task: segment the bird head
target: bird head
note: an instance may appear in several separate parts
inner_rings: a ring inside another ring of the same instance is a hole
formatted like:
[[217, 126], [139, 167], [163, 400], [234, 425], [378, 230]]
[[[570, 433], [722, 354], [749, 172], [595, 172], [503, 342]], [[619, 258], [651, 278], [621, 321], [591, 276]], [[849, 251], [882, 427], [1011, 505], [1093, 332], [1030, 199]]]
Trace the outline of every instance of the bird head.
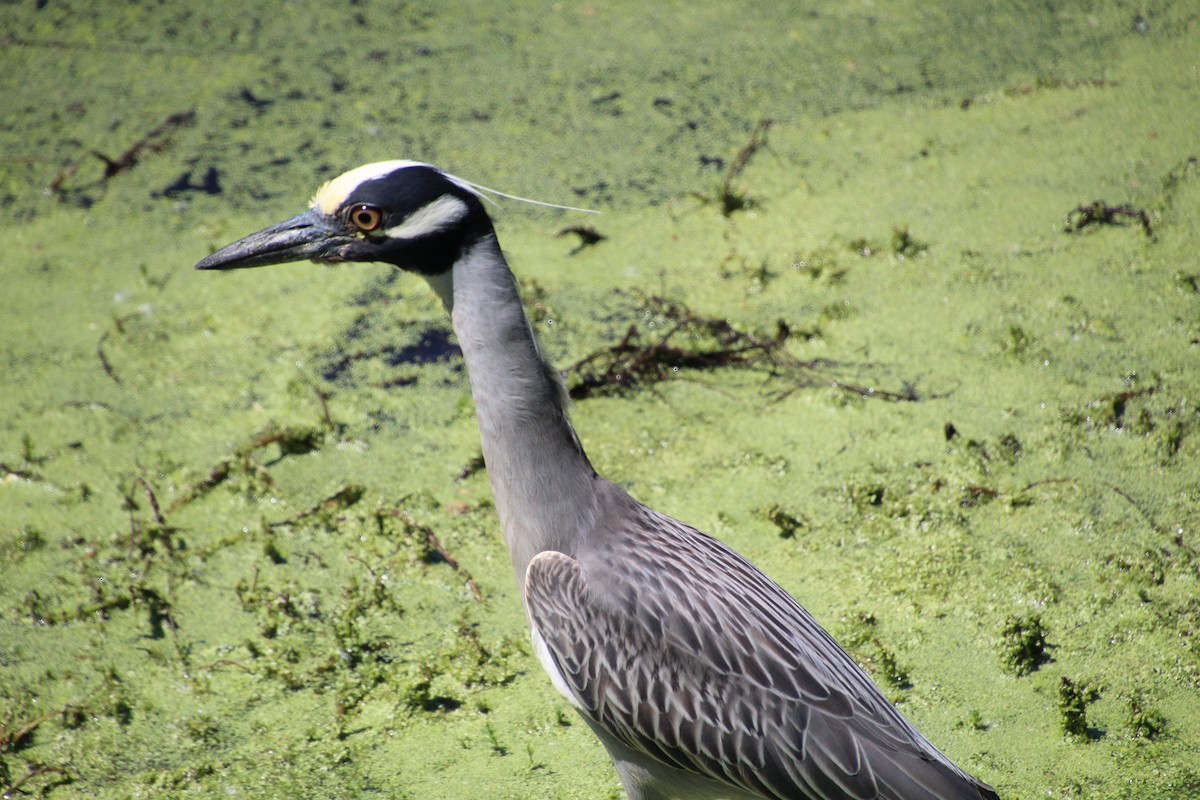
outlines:
[[492, 233], [492, 226], [476, 187], [427, 164], [410, 161], [388, 161], [364, 165], [345, 173], [321, 186], [305, 212], [238, 240], [196, 263], [196, 269], [228, 270], [306, 260], [322, 263], [355, 262], [385, 262], [432, 277], [448, 272], [461, 255], [478, 240]]

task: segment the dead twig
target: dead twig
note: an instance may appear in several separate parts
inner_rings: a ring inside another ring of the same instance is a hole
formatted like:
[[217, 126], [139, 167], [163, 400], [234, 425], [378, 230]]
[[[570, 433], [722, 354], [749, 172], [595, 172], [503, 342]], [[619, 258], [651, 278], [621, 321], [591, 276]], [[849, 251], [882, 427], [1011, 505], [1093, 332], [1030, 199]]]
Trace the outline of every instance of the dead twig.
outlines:
[[906, 382], [900, 390], [889, 390], [850, 381], [834, 376], [839, 365], [825, 360], [800, 360], [789, 354], [785, 346], [792, 336], [791, 328], [784, 320], [777, 321], [775, 331], [769, 334], [742, 331], [726, 319], [706, 317], [694, 312], [682, 303], [657, 296], [636, 294], [643, 307], [640, 316], [662, 331], [650, 339], [637, 324], [630, 325], [620, 342], [595, 351], [576, 362], [567, 371], [569, 397], [577, 400], [596, 395], [617, 394], [666, 380], [685, 370], [749, 369], [765, 372], [770, 378], [790, 378], [792, 385], [773, 396], [774, 402], [784, 399], [800, 388], [824, 385], [859, 395], [864, 398], [901, 402], [916, 402], [923, 398], [914, 385]]
[[8, 724], [0, 723], [0, 752], [16, 752], [27, 744], [27, 740], [41, 724], [56, 716], [63, 714], [67, 711], [67, 706], [46, 713], [18, 727], [10, 728]]
[[6, 48], [12, 46], [49, 49], [66, 51], [73, 50], [141, 55], [160, 55], [193, 56], [197, 55], [197, 51], [174, 48], [152, 47], [144, 47], [128, 45], [93, 44], [89, 43], [60, 40], [27, 39], [13, 36], [0, 37], [0, 48]]
[[[759, 121], [753, 130], [749, 140], [739, 151], [725, 172], [713, 195], [707, 195], [696, 191], [689, 194], [705, 203], [718, 204], [724, 217], [728, 217], [737, 211], [742, 210], [752, 204], [745, 191], [734, 188], [734, 184], [756, 153], [767, 146], [767, 133], [774, 123], [772, 119], [764, 119]], [[724, 159], [713, 159], [719, 162]]]
[[162, 513], [156, 496], [154, 491], [144, 477], [140, 476], [136, 480], [139, 485], [143, 488], [147, 495], [153, 514], [158, 525], [164, 527], [167, 525], [166, 521]]
[[454, 479], [454, 483], [460, 483], [472, 476], [485, 469], [485, 463], [481, 453], [474, 456], [464, 464], [458, 475]]
[[44, 482], [46, 479], [40, 474], [18, 468], [12, 467], [4, 463], [0, 463], [0, 480], [9, 479], [22, 480], [30, 482]]
[[422, 554], [422, 560], [429, 563], [443, 562], [462, 575], [469, 590], [478, 601], [484, 602], [484, 596], [470, 573], [464, 568], [459, 563], [444, 546], [431, 528], [418, 522], [409, 514], [401, 509], [395, 507], [376, 510], [376, 516], [382, 528], [384, 517], [399, 519], [405, 526], [409, 532], [416, 535]]
[[257, 450], [272, 444], [279, 446], [281, 456], [306, 454], [320, 448], [324, 441], [324, 431], [317, 428], [302, 426], [291, 426], [279, 428], [273, 428], [258, 434], [236, 451], [239, 456], [245, 457]]
[[97, 343], [96, 351], [98, 359], [105, 374], [116, 383], [119, 384], [123, 381], [114, 369], [105, 352], [104, 347], [105, 342], [113, 331], [109, 330], [103, 333]]
[[350, 484], [343, 487], [311, 508], [300, 512], [286, 519], [267, 524], [271, 528], [280, 527], [294, 524], [318, 515], [327, 515], [349, 507], [357, 503], [362, 497], [366, 490], [363, 486], [356, 484]]
[[75, 776], [65, 768], [53, 766], [36, 764], [26, 764], [27, 773], [17, 780], [10, 783], [5, 775], [5, 779], [0, 784], [0, 797], [8, 798], [15, 796], [18, 792], [25, 793], [22, 787], [31, 780], [47, 775], [58, 775], [58, 779], [42, 787], [41, 795], [45, 797], [54, 786], [69, 784], [75, 780]]
[[82, 156], [62, 170], [47, 186], [48, 190], [57, 194], [64, 192], [63, 184], [74, 175], [85, 160], [89, 157], [97, 158], [104, 163], [104, 170], [98, 184], [102, 185], [115, 176], [136, 166], [144, 152], [159, 153], [166, 149], [170, 136], [176, 129], [193, 124], [196, 114], [194, 110], [172, 113], [160, 124], [151, 130], [115, 158], [111, 158], [95, 149], [90, 149]]
[[253, 673], [253, 670], [245, 665], [235, 660], [226, 658], [222, 658], [215, 661], [210, 664], [199, 667], [206, 672], [212, 672], [219, 666], [234, 666], [248, 673]]
[[576, 225], [562, 228], [556, 233], [556, 237], [561, 238], [570, 235], [575, 235], [579, 240], [579, 244], [571, 250], [570, 254], [574, 255], [582, 251], [588, 247], [593, 246], [606, 239], [606, 237], [591, 226]]
[[[171, 514], [201, 497], [236, 474], [235, 468], [240, 467], [244, 472], [252, 474], [266, 486], [275, 486], [274, 481], [267, 468], [253, 457], [255, 451], [273, 444], [279, 445], [280, 459], [289, 455], [301, 455], [319, 448], [324, 443], [325, 431], [316, 427], [292, 426], [266, 430], [255, 435], [247, 442], [237, 448], [235, 456], [223, 459], [213, 466], [206, 477], [191, 486], [167, 508], [166, 513]], [[325, 402], [327, 395], [317, 390], [323, 409], [322, 424], [335, 427]]]
[[317, 397], [321, 407], [322, 417], [322, 421], [326, 428], [332, 432], [336, 431], [338, 426], [334, 421], [331, 415], [328, 403], [330, 397], [329, 393], [319, 388], [314, 386], [314, 391]]
[[[643, 298], [648, 310], [644, 315], [662, 319], [667, 324], [664, 332], [647, 342], [636, 324], [632, 324], [617, 344], [593, 352], [571, 366], [567, 372], [576, 375], [567, 391], [574, 400], [598, 394], [627, 391], [645, 383], [659, 382], [682, 369], [706, 370], [724, 367], [751, 367], [763, 361], [771, 362], [780, 355], [779, 350], [790, 334], [788, 326], [780, 320], [773, 336], [765, 337], [739, 330], [726, 320], [699, 316], [681, 303], [650, 295]], [[677, 341], [684, 338], [692, 340], [686, 343]]]
[[1147, 237], [1154, 238], [1151, 221], [1147, 212], [1128, 203], [1117, 206], [1107, 204], [1103, 201], [1097, 201], [1087, 205], [1081, 205], [1069, 212], [1064, 230], [1068, 233], [1076, 233], [1092, 225], [1121, 225], [1127, 219], [1138, 223]]
[[173, 513], [188, 504], [202, 496], [229, 478], [232, 464], [232, 459], [224, 459], [213, 466], [206, 477], [192, 486], [168, 507], [167, 513]]

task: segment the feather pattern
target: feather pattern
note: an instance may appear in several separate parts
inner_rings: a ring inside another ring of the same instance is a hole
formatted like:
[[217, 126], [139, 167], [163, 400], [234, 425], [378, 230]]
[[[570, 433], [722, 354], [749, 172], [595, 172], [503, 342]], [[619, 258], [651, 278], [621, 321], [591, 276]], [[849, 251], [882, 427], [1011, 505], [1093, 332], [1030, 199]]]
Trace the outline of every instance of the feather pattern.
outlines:
[[575, 704], [595, 727], [607, 731], [624, 747], [662, 765], [698, 773], [749, 796], [816, 800], [888, 798], [991, 798], [992, 790], [960, 770], [908, 723], [805, 609], [753, 565], [714, 538], [641, 505], [610, 484], [617, 505], [600, 522], [612, 525], [594, 533], [572, 555], [544, 550], [530, 561], [525, 578], [525, 598], [530, 620]]

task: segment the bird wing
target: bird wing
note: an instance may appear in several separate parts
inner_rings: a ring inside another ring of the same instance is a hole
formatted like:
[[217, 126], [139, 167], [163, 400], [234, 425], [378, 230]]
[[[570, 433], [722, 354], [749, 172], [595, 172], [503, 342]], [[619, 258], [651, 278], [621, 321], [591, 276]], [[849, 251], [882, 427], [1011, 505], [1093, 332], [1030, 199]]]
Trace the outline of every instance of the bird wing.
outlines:
[[746, 560], [711, 537], [640, 506], [636, 517], [575, 558], [553, 551], [539, 553], [528, 566], [524, 596], [534, 629], [582, 712], [624, 744], [663, 763], [703, 774], [766, 797], [791, 798], [991, 797], [990, 788], [962, 772], [907, 722], [852, 660], [795, 600]]

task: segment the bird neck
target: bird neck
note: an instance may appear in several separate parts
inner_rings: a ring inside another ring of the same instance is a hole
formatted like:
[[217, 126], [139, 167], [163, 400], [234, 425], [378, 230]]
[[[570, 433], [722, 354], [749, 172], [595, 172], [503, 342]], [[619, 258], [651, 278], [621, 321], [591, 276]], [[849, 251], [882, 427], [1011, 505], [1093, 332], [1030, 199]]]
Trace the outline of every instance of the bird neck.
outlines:
[[597, 487], [596, 476], [567, 418], [565, 393], [557, 373], [543, 358], [521, 302], [517, 284], [493, 233], [478, 240], [444, 277], [430, 279], [451, 314], [452, 324], [464, 356], [475, 405], [484, 459], [502, 527], [519, 584], [523, 588], [527, 564], [538, 553], [550, 549], [573, 555], [575, 542], [594, 525]]

